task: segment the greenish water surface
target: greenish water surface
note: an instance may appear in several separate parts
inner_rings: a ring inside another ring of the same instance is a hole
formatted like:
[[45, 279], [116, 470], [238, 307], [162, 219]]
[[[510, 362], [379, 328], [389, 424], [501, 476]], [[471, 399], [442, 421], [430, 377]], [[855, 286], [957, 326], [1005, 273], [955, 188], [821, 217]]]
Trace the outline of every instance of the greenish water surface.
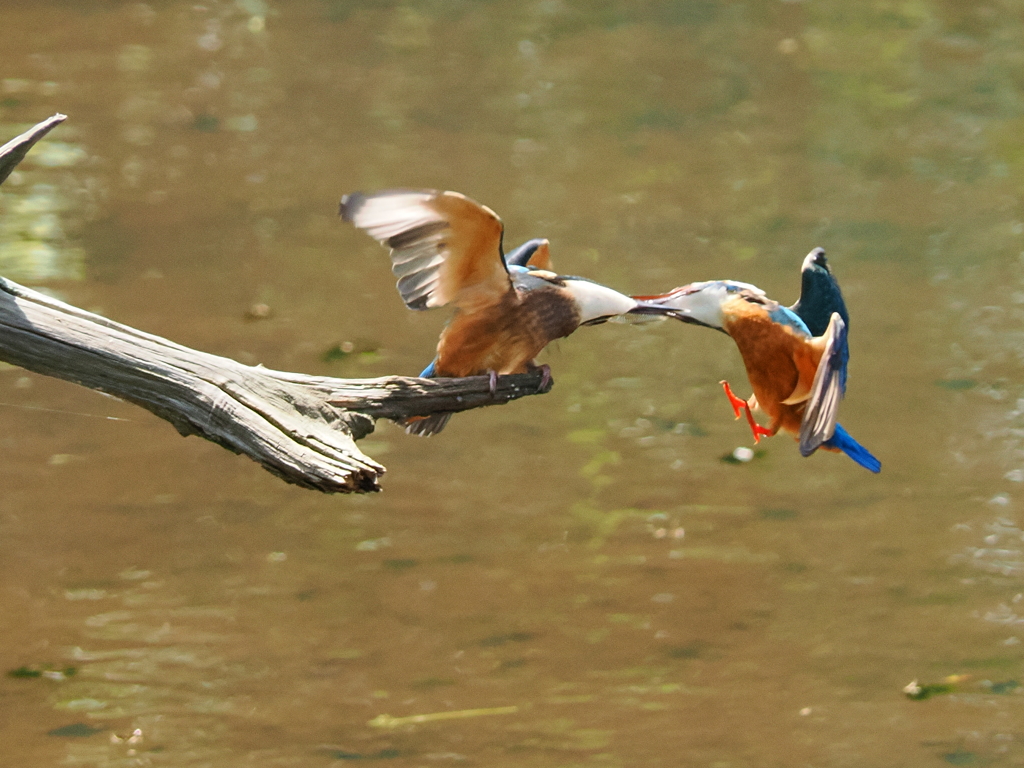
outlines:
[[1024, 3], [653, 0], [644, 2], [259, 0], [0, 3], [4, 42], [0, 79], [0, 142], [58, 110], [70, 115], [0, 192], [0, 274], [188, 346], [274, 368], [346, 377], [417, 373], [430, 359], [446, 312], [411, 313], [401, 304], [382, 248], [336, 219], [337, 198], [350, 191], [416, 186], [460, 190], [503, 216], [508, 244], [548, 236], [556, 268], [638, 294], [714, 277], [753, 282], [787, 305], [796, 299], [803, 255], [825, 246], [852, 313], [850, 385], [841, 420], [885, 465], [878, 477], [831, 453], [803, 459], [788, 436], [765, 440], [749, 464], [722, 460], [751, 439], [722, 396], [719, 379], [749, 393], [738, 352], [726, 336], [677, 324], [587, 327], [543, 353], [557, 383], [550, 394], [457, 416], [441, 436], [419, 440], [384, 422], [362, 446], [389, 467], [381, 495], [329, 497], [290, 487], [248, 462], [117, 400], [11, 367], [0, 367], [0, 720], [5, 763], [42, 766], [431, 766], [1007, 766], [1024, 764], [1024, 205]]

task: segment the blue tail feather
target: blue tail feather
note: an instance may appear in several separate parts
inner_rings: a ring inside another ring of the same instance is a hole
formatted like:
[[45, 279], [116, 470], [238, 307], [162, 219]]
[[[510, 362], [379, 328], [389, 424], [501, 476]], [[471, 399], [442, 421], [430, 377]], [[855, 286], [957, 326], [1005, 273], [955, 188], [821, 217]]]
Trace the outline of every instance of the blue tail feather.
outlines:
[[437, 360], [436, 361], [436, 357], [419, 375], [420, 378], [433, 378], [435, 373], [435, 368]]
[[832, 438], [822, 443], [822, 447], [831, 448], [840, 450], [860, 465], [875, 473], [881, 472], [881, 462], [862, 446], [837, 423]]

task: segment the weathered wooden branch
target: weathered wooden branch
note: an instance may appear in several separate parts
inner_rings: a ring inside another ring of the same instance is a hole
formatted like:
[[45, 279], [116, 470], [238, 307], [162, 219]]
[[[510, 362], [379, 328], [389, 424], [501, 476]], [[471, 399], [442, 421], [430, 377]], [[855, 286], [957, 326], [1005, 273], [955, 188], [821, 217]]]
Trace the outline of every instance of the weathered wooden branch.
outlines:
[[24, 158], [33, 145], [55, 127], [67, 119], [65, 115], [57, 113], [0, 147], [0, 184], [2, 184], [14, 169]]
[[[392, 376], [373, 379], [339, 379], [276, 371], [197, 351], [112, 321], [0, 278], [0, 360], [114, 395], [138, 405], [171, 422], [182, 435], [198, 434], [235, 452], [245, 454], [288, 482], [326, 492], [376, 492], [384, 467], [362, 453], [353, 442], [373, 431], [375, 418], [395, 420], [497, 404], [541, 392], [542, 374], [534, 373], [499, 377], [493, 394], [487, 376], [452, 379], [426, 379]], [[6, 177], [35, 141], [65, 118], [58, 114], [0, 148], [0, 180]]]

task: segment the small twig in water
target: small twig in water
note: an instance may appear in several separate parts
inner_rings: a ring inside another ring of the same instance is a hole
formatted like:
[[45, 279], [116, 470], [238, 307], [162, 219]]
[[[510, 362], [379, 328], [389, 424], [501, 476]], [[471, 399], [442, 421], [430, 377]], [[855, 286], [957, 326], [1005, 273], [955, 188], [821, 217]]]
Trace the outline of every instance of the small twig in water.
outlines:
[[368, 722], [368, 726], [382, 728], [393, 728], [401, 725], [422, 723], [434, 721], [504, 714], [512, 714], [518, 712], [520, 707], [514, 705], [501, 707], [448, 711], [397, 717], [386, 714], [379, 715]]

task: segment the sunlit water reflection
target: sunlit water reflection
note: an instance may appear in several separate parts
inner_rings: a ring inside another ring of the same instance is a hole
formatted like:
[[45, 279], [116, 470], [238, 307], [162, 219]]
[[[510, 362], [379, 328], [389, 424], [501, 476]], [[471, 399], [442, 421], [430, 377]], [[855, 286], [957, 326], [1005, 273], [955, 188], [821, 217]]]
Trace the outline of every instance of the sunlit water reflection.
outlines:
[[[557, 268], [637, 293], [723, 276], [755, 283], [786, 304], [796, 299], [802, 255], [824, 245], [851, 306], [852, 377], [841, 420], [885, 465], [876, 478], [839, 455], [801, 457], [788, 437], [765, 440], [748, 464], [725, 460], [749, 439], [721, 396], [720, 378], [745, 391], [742, 363], [726, 336], [680, 326], [586, 328], [544, 353], [557, 383], [551, 394], [458, 416], [439, 438], [418, 441], [385, 423], [362, 446], [390, 467], [378, 497], [322, 497], [286, 486], [254, 465], [105, 396], [7, 367], [0, 369], [0, 582], [2, 586], [0, 728], [9, 762], [20, 765], [338, 765], [359, 759], [399, 765], [1018, 765], [1024, 758], [1024, 546], [1020, 502], [1024, 470], [1024, 215], [1020, 200], [1024, 28], [1020, 3], [522, 3], [246, 2], [25, 4], [6, 9], [0, 124], [7, 135], [58, 110], [71, 115], [4, 186], [0, 201], [0, 272], [142, 329], [245, 362], [340, 377], [418, 372], [430, 358], [445, 313], [408, 313], [397, 296], [384, 252], [334, 217], [338, 196], [351, 190], [427, 186], [461, 190], [502, 214], [509, 243], [549, 236]], [[379, 716], [440, 715], [381, 728]], [[928, 695], [912, 701], [903, 691], [912, 680]]]

